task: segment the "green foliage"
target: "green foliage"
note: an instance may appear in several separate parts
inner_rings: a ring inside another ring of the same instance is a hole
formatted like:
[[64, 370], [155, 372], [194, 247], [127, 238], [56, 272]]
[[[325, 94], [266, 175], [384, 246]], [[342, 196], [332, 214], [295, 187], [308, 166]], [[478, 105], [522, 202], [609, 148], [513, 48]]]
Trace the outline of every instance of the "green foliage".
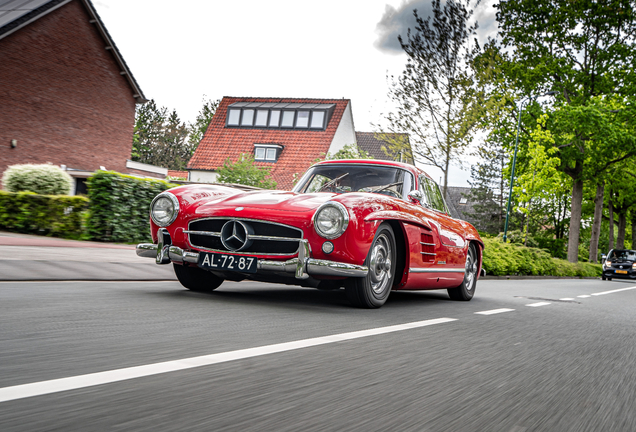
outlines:
[[326, 156], [325, 160], [348, 159], [373, 159], [373, 157], [369, 155], [369, 153], [362, 149], [356, 144], [348, 144], [334, 154], [328, 153]]
[[472, 53], [469, 48], [471, 44], [476, 51], [479, 45], [469, 39], [475, 35], [476, 24], [471, 25], [472, 11], [467, 0], [458, 0], [442, 4], [439, 0], [433, 0], [431, 6], [432, 14], [428, 17], [420, 17], [415, 9], [413, 13], [417, 26], [408, 29], [406, 37], [398, 36], [400, 44], [407, 56], [406, 68], [398, 78], [391, 77], [389, 97], [397, 108], [387, 116], [388, 130], [394, 133], [408, 133], [411, 137], [415, 158], [425, 164], [437, 167], [444, 173], [443, 194], [446, 195], [449, 167], [452, 162], [461, 166], [461, 157], [471, 142], [482, 106], [479, 96], [473, 85], [473, 72], [471, 66]]
[[530, 275], [586, 277], [596, 277], [601, 275], [603, 269], [600, 265], [583, 262], [573, 263], [560, 259], [551, 257], [546, 250], [530, 247], [525, 247], [519, 244], [504, 243], [498, 238], [483, 238], [485, 246], [483, 257], [483, 267], [489, 275], [501, 276], [508, 275]]
[[188, 140], [193, 152], [195, 151], [205, 133], [219, 105], [220, 100], [216, 100], [214, 101], [210, 99], [206, 100], [204, 98], [202, 107], [198, 114], [194, 123], [190, 124], [190, 134]]
[[232, 163], [228, 157], [225, 162], [223, 167], [217, 170], [218, 176], [217, 180], [222, 183], [233, 183], [242, 185], [259, 187], [265, 189], [275, 189], [277, 184], [275, 181], [265, 178], [270, 175], [271, 166], [261, 166], [255, 165], [253, 156], [243, 153], [237, 162]]
[[73, 179], [63, 170], [59, 167], [51, 164], [43, 164], [39, 165], [31, 164], [12, 165], [6, 169], [2, 177], [2, 182], [4, 189], [10, 192], [18, 192], [29, 191], [37, 194], [48, 195], [69, 195], [73, 186]]
[[87, 223], [87, 230], [91, 238], [100, 241], [125, 242], [129, 243], [150, 241], [149, 223], [149, 212], [152, 199], [158, 194], [176, 185], [160, 180], [129, 176], [110, 171], [98, 171], [95, 175], [89, 178], [87, 182], [90, 205], [90, 213]]
[[88, 199], [82, 196], [40, 195], [29, 192], [21, 192], [15, 193], [0, 191], [0, 228], [18, 232], [54, 236], [73, 239], [82, 239], [84, 231], [83, 224], [88, 206]]
[[184, 170], [195, 149], [187, 139], [189, 132], [188, 127], [180, 119], [175, 110], [169, 113], [166, 107], [159, 108], [153, 99], [145, 104], [138, 106], [136, 111], [132, 150], [132, 160], [175, 170]]

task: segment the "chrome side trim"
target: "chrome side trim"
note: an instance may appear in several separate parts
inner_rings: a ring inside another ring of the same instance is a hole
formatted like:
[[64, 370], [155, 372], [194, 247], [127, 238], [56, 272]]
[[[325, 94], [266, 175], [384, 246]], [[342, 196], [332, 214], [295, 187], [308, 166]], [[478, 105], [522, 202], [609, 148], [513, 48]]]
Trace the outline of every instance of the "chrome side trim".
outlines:
[[420, 252], [421, 254], [425, 255], [436, 256], [436, 253]]
[[409, 268], [409, 272], [414, 273], [465, 273], [465, 269], [463, 268]]
[[421, 245], [434, 246], [437, 244], [433, 243], [420, 242]]

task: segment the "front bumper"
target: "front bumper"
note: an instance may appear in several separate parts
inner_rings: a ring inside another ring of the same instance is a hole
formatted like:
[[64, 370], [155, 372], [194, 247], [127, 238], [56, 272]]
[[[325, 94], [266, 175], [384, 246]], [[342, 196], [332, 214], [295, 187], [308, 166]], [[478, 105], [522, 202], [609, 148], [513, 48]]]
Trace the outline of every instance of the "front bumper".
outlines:
[[617, 278], [636, 279], [636, 270], [635, 270], [631, 268], [623, 270], [628, 272], [626, 274], [616, 273], [617, 269], [608, 267], [603, 269], [603, 275], [604, 277], [613, 278]]
[[[352, 277], [365, 277], [369, 271], [367, 266], [343, 263], [334, 261], [309, 258], [310, 250], [308, 240], [302, 239], [300, 245], [298, 257], [283, 261], [278, 261], [258, 259], [257, 273], [283, 273], [293, 275], [297, 279], [306, 279], [311, 276]], [[159, 240], [158, 244], [147, 243], [137, 244], [136, 249], [137, 256], [155, 258], [157, 264], [167, 264], [171, 262], [197, 264], [199, 259], [199, 253], [186, 251], [176, 246], [162, 243], [163, 235], [158, 235]]]

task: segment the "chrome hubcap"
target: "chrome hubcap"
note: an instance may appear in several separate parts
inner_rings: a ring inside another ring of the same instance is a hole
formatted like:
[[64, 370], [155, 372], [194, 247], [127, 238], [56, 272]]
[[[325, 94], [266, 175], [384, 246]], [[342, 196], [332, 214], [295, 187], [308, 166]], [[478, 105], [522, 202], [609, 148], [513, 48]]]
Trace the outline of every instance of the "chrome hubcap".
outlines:
[[381, 294], [387, 289], [390, 282], [391, 276], [392, 261], [391, 260], [392, 253], [390, 239], [386, 234], [382, 233], [376, 240], [372, 247], [369, 264], [369, 274], [371, 286], [375, 294]]
[[468, 256], [467, 254], [465, 269], [465, 285], [467, 290], [472, 290], [474, 285], [473, 284], [477, 272], [478, 264], [476, 257], [476, 254], [473, 247], [469, 247]]

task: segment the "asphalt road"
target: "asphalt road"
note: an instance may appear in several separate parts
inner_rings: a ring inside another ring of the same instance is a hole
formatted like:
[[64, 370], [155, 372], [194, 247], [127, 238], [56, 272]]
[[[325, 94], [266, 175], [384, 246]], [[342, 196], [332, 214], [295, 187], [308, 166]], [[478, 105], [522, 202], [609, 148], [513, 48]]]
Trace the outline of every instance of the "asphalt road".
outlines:
[[386, 305], [377, 311], [350, 308], [343, 291], [329, 292], [259, 283], [226, 283], [210, 296], [184, 290], [175, 282], [0, 282], [0, 431], [402, 431], [506, 431], [636, 431], [636, 318], [636, 286], [635, 282], [588, 280], [480, 280], [475, 298], [468, 303], [450, 302], [445, 292], [392, 293]]

